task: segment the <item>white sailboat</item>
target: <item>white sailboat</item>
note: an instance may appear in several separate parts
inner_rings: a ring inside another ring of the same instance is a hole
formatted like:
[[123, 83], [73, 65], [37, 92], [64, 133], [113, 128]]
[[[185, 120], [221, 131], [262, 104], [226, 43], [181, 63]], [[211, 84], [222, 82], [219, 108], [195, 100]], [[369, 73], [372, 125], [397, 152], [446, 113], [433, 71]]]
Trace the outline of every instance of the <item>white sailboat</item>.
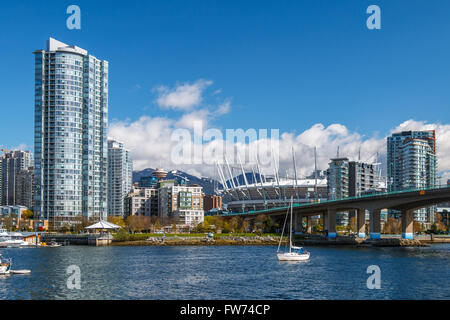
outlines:
[[293, 199], [291, 196], [290, 213], [290, 223], [289, 228], [290, 232], [289, 239], [289, 252], [280, 252], [280, 248], [284, 232], [284, 228], [286, 224], [287, 216], [289, 214], [289, 210], [287, 213], [285, 222], [277, 251], [277, 256], [280, 261], [304, 261], [310, 259], [310, 253], [305, 250], [301, 247], [293, 246], [292, 243], [292, 227], [293, 205]]

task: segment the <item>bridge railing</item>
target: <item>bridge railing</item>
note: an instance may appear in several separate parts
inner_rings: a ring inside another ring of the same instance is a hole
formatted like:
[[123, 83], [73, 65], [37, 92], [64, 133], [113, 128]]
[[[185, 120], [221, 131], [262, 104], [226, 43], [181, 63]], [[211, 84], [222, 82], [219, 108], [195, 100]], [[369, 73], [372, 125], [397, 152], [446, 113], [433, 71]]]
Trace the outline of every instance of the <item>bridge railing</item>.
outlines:
[[[429, 188], [415, 188], [399, 190], [395, 191], [377, 192], [356, 196], [352, 197], [348, 197], [339, 199], [334, 199], [317, 202], [298, 203], [294, 203], [292, 207], [304, 207], [316, 204], [322, 204], [333, 203], [350, 200], [366, 199], [368, 198], [382, 196], [387, 195], [387, 196], [391, 195], [407, 193], [412, 192], [430, 191], [434, 190], [449, 189], [450, 191], [450, 186], [446, 185]], [[287, 210], [290, 206], [281, 206], [268, 209], [258, 210], [254, 210], [243, 212], [233, 212], [221, 215], [223, 216], [246, 215], [259, 214], [263, 214], [266, 212], [278, 211], [283, 209]]]

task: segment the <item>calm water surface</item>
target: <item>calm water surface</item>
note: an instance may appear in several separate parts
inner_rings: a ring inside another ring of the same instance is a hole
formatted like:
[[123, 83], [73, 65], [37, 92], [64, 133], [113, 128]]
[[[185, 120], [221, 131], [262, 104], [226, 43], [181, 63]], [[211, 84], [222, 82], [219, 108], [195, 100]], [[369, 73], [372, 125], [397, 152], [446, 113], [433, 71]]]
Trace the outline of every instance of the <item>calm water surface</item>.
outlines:
[[[13, 258], [13, 269], [32, 269], [31, 275], [13, 275], [0, 277], [0, 299], [450, 299], [450, 244], [419, 248], [366, 248], [310, 247], [311, 259], [307, 262], [294, 263], [278, 262], [275, 253], [276, 247], [242, 246], [230, 247], [100, 247], [72, 246], [53, 248], [1, 249], [3, 255]], [[378, 265], [381, 269], [381, 290], [369, 290], [366, 286], [368, 275], [365, 271], [369, 265]], [[81, 268], [81, 290], [68, 290], [66, 268], [74, 264]]]

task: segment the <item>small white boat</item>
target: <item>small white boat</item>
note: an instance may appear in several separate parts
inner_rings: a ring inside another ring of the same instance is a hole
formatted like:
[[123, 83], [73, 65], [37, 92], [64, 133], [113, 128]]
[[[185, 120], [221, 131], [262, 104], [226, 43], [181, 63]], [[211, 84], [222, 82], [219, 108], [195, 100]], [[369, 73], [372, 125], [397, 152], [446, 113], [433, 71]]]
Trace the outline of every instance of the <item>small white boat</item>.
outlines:
[[10, 270], [12, 263], [11, 259], [9, 259], [3, 258], [1, 254], [0, 255], [0, 275], [3, 275], [10, 274]]
[[10, 273], [13, 274], [27, 274], [31, 273], [31, 270], [24, 269], [22, 270], [10, 270]]
[[280, 252], [280, 248], [284, 232], [284, 228], [286, 224], [287, 218], [288, 213], [289, 215], [289, 210], [288, 210], [283, 228], [282, 235], [281, 234], [279, 245], [277, 251], [277, 256], [280, 261], [307, 261], [310, 257], [310, 253], [305, 250], [301, 247], [293, 246], [292, 243], [292, 226], [293, 204], [293, 199], [291, 196], [290, 215], [290, 223], [289, 227], [290, 231], [289, 248], [289, 252]]
[[56, 242], [52, 242], [48, 244], [44, 247], [54, 248], [59, 247], [61, 247], [61, 244], [59, 244]]

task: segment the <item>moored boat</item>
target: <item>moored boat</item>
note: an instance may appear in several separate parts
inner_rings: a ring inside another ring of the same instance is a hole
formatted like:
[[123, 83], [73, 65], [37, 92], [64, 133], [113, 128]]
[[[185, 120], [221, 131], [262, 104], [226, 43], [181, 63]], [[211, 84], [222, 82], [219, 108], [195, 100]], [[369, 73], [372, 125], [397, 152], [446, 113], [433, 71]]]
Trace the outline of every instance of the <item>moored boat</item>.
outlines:
[[286, 224], [287, 218], [288, 213], [289, 215], [289, 210], [288, 210], [283, 228], [282, 235], [281, 234], [279, 245], [277, 251], [277, 258], [281, 261], [304, 261], [310, 259], [310, 253], [305, 250], [301, 247], [293, 246], [292, 241], [292, 226], [293, 204], [293, 199], [291, 196], [290, 213], [290, 223], [289, 227], [290, 231], [289, 238], [289, 252], [279, 252], [284, 232], [284, 228]]
[[11, 259], [3, 258], [3, 257], [0, 253], [0, 275], [2, 275], [9, 274], [10, 272], [11, 267], [12, 263]]

